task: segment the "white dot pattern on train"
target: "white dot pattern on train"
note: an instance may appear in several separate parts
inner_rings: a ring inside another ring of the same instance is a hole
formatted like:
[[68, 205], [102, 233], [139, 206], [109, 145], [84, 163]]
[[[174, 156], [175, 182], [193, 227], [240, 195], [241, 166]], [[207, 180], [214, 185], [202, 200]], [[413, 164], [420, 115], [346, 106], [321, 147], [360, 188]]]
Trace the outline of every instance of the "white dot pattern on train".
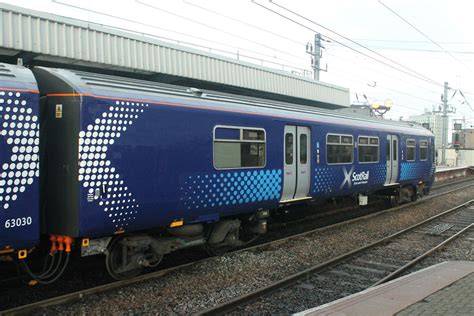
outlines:
[[181, 187], [181, 200], [186, 208], [188, 210], [238, 205], [273, 200], [279, 200], [282, 188], [282, 169], [273, 169], [271, 170], [235, 171], [226, 172], [197, 174], [190, 176], [186, 179]]
[[107, 156], [110, 151], [110, 147], [120, 138], [149, 105], [141, 102], [115, 101], [115, 104], [111, 106], [96, 119], [93, 124], [89, 124], [86, 129], [79, 133], [79, 170], [78, 179], [82, 184], [83, 188], [87, 191], [88, 201], [93, 201], [98, 203], [116, 228], [128, 226], [132, 221], [136, 219], [140, 205], [131, 192]]
[[14, 91], [0, 91], [0, 111], [1, 119], [0, 134], [6, 141], [6, 143], [11, 149], [9, 161], [2, 164], [1, 168], [0, 189], [0, 208], [6, 210], [18, 199], [21, 193], [25, 192], [28, 186], [34, 184], [35, 178], [39, 178], [39, 127], [38, 116], [33, 113], [33, 109], [29, 106], [25, 93]]

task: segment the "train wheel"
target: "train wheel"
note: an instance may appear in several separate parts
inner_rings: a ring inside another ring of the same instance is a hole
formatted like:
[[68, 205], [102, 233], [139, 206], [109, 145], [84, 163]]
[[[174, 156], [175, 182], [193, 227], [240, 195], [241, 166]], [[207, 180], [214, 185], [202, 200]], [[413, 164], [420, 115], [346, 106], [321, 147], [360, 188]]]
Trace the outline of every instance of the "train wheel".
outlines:
[[390, 196], [390, 205], [391, 207], [395, 207], [399, 206], [400, 202], [398, 195], [392, 195], [394, 196]]
[[106, 255], [106, 268], [111, 277], [117, 280], [121, 280], [130, 278], [134, 277], [138, 275], [142, 272], [143, 267], [135, 263], [136, 254], [133, 248], [130, 247], [125, 244], [126, 237], [118, 237], [113, 240], [109, 246]]

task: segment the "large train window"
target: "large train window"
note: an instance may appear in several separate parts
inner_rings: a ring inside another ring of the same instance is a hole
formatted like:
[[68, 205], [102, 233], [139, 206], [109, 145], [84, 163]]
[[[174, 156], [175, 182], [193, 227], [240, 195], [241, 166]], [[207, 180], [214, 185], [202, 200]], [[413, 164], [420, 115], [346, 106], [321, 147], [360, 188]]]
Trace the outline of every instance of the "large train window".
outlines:
[[359, 136], [358, 141], [358, 159], [360, 163], [374, 163], [379, 161], [379, 139], [376, 137]]
[[347, 135], [327, 134], [326, 141], [327, 154], [326, 156], [328, 164], [336, 164], [353, 163], [353, 138], [351, 135]]
[[264, 129], [242, 127], [224, 126], [216, 126], [214, 129], [214, 142], [213, 157], [214, 167], [217, 169], [255, 168], [260, 168], [265, 166], [266, 162], [266, 137]]
[[407, 161], [415, 161], [416, 144], [415, 140], [412, 139], [408, 139], [406, 142], [406, 148], [407, 152], [406, 156]]
[[426, 161], [428, 158], [428, 141], [426, 140], [420, 140], [420, 160], [422, 160]]

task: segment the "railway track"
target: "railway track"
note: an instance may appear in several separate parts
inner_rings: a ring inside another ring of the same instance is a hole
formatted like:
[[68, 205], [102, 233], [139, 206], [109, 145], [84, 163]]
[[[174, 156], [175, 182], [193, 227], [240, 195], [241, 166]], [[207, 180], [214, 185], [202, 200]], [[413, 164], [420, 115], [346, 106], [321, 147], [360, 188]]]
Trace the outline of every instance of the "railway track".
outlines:
[[199, 314], [208, 315], [217, 315], [239, 313], [249, 313], [258, 310], [260, 314], [285, 313], [292, 313], [323, 304], [386, 282], [396, 278], [431, 254], [474, 227], [474, 199], [403, 230], [365, 246], [312, 267], [233, 300], [203, 311]]
[[[28, 313], [45, 307], [77, 301], [95, 294], [102, 293], [119, 288], [147, 280], [155, 279], [183, 268], [209, 260], [213, 260], [210, 257], [205, 259], [196, 261], [144, 275], [128, 280], [111, 283], [99, 286], [64, 295], [7, 310], [0, 312], [2, 314]], [[271, 244], [275, 244], [284, 242], [293, 238], [297, 238], [305, 235], [334, 228], [338, 226], [346, 225], [351, 222], [362, 221], [380, 214], [402, 210], [436, 197], [469, 187], [471, 185], [466, 185], [447, 191], [429, 196], [414, 203], [409, 204], [390, 209], [380, 212], [371, 214], [325, 227], [311, 230], [290, 236], [271, 241], [266, 243], [253, 246], [238, 250], [233, 252], [242, 252], [265, 247]]]
[[434, 189], [434, 191], [442, 189], [448, 187], [454, 186], [472, 181], [473, 179], [474, 181], [474, 177], [473, 175], [469, 175], [460, 179], [456, 179], [448, 181], [444, 181], [440, 183], [434, 183], [433, 187], [432, 188], [432, 192]]

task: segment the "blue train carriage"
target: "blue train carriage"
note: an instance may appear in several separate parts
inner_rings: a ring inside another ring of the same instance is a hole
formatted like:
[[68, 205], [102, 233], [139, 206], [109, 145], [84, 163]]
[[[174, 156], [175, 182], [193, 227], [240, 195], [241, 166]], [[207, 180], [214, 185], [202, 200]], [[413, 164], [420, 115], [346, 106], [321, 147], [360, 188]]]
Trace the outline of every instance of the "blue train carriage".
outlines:
[[336, 198], [340, 196], [356, 196], [359, 200], [359, 204], [363, 205], [367, 204], [369, 195], [386, 197], [393, 206], [406, 202], [413, 201], [424, 194], [428, 194], [434, 180], [435, 165], [434, 140], [433, 134], [420, 126], [404, 122], [398, 122], [369, 118], [362, 118], [352, 117], [341, 124], [340, 118], [327, 117], [321, 126], [313, 129], [314, 133], [320, 134], [316, 143], [316, 159], [314, 166], [312, 193], [312, 198]]
[[0, 157], [1, 161], [0, 188], [0, 257], [8, 261], [17, 256], [21, 259], [26, 257], [29, 249], [35, 246], [39, 239], [39, 124], [38, 120], [39, 100], [38, 90], [35, 79], [31, 71], [25, 67], [0, 63]]
[[[49, 140], [45, 145], [45, 192], [47, 203], [44, 214], [47, 233], [81, 238], [82, 255], [105, 253], [107, 268], [112, 276], [119, 279], [138, 274], [143, 267], [156, 266], [164, 254], [180, 248], [202, 245], [213, 252], [241, 244], [244, 238], [266, 232], [266, 219], [272, 210], [293, 203], [341, 195], [364, 194], [385, 189], [385, 184], [398, 184], [400, 176], [390, 169], [391, 176], [387, 177], [384, 145], [388, 137], [402, 137], [406, 132], [429, 141], [432, 135], [424, 129], [396, 123], [363, 119], [348, 119], [339, 114], [302, 106], [210, 93], [149, 82], [75, 71], [36, 67], [35, 72], [42, 93], [47, 95], [45, 106], [45, 136]], [[430, 180], [424, 174], [422, 179], [409, 179], [416, 183]]]

